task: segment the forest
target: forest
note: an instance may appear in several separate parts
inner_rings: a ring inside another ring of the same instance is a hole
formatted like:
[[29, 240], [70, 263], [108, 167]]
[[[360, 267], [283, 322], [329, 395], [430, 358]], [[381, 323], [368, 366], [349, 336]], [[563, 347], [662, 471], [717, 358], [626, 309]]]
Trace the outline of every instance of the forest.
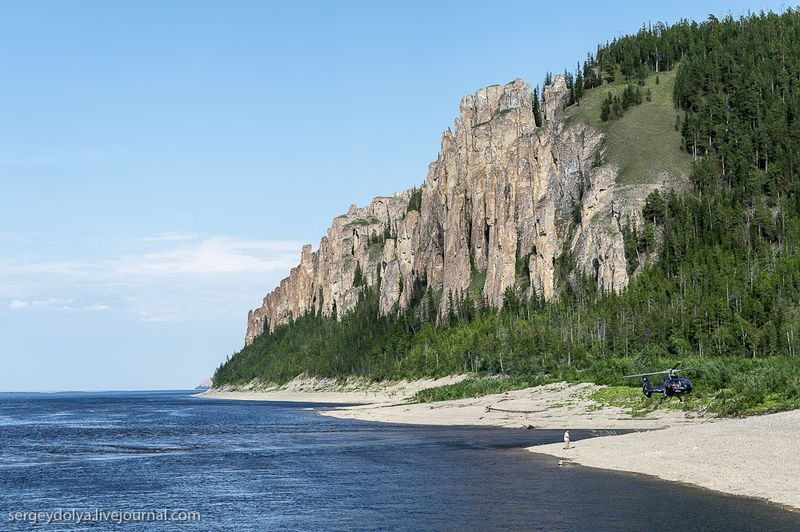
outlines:
[[[535, 297], [528, 299], [511, 289], [506, 292], [502, 308], [496, 310], [470, 295], [452, 304], [448, 317], [436, 319], [440, 294], [416, 285], [411, 306], [380, 317], [376, 292], [367, 286], [357, 307], [338, 319], [309, 313], [260, 337], [222, 364], [213, 376], [215, 385], [244, 383], [256, 379], [280, 384], [303, 372], [321, 376], [359, 375], [373, 379], [410, 378], [468, 372], [530, 382], [552, 379], [589, 380], [606, 384], [635, 384], [619, 379], [624, 372], [658, 369], [680, 359], [697, 370], [698, 392], [717, 399], [717, 410], [732, 414], [800, 407], [800, 252], [800, 181], [797, 177], [800, 135], [800, 12], [790, 9], [781, 14], [766, 13], [668, 25], [658, 23], [598, 47], [567, 79], [571, 94], [569, 105], [577, 105], [588, 90], [601, 91], [619, 76], [629, 85], [628, 105], [640, 104], [639, 80], [675, 69], [673, 98], [683, 145], [663, 149], [683, 149], [694, 160], [688, 190], [651, 194], [642, 213], [643, 223], [625, 227], [626, 258], [635, 277], [621, 294], [598, 292], [593, 281], [578, 274], [566, 251], [557, 263], [560, 296], [549, 301]], [[622, 103], [610, 99], [605, 120], [623, 112]]]

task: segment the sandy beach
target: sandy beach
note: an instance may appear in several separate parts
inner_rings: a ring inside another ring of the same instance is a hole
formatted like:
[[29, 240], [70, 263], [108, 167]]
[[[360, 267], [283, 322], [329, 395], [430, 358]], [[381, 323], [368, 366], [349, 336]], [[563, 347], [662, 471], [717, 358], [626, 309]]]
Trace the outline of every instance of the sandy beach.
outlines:
[[601, 405], [589, 399], [590, 395], [600, 387], [593, 384], [579, 384], [555, 383], [542, 386], [470, 399], [424, 403], [367, 404], [340, 408], [320, 413], [326, 416], [384, 422], [436, 425], [476, 425], [515, 428], [564, 429], [655, 429], [682, 424], [691, 423], [696, 417], [672, 410], [662, 410], [645, 417], [634, 417], [622, 408]]
[[563, 443], [528, 448], [531, 452], [542, 453], [569, 460], [585, 466], [646, 474], [672, 481], [687, 483], [730, 494], [760, 498], [800, 510], [800, 457], [797, 452], [800, 433], [800, 410], [738, 419], [725, 419], [680, 426], [672, 426], [663, 430], [633, 433], [573, 442], [570, 449], [564, 449]]
[[354, 404], [320, 412], [324, 416], [380, 422], [438, 425], [475, 425], [569, 430], [588, 429], [634, 430], [638, 432], [574, 442], [569, 450], [561, 442], [530, 448], [531, 452], [551, 455], [570, 464], [651, 475], [667, 480], [686, 483], [730, 494], [760, 498], [795, 509], [800, 509], [800, 453], [796, 453], [800, 439], [800, 410], [740, 419], [720, 419], [694, 413], [662, 408], [643, 417], [635, 417], [624, 409], [595, 403], [589, 396], [600, 387], [596, 385], [558, 383], [472, 399], [426, 403], [411, 403], [407, 400], [419, 390], [462, 380], [463, 375], [444, 379], [376, 384], [359, 381], [340, 382], [301, 378], [279, 388], [266, 389], [210, 390], [197, 396], [222, 399]]
[[463, 380], [466, 376], [454, 376], [437, 379], [425, 379], [413, 381], [398, 381], [379, 383], [352, 378], [343, 382], [332, 379], [309, 378], [300, 376], [281, 386], [263, 386], [252, 384], [231, 389], [226, 387], [208, 390], [195, 395], [195, 397], [238, 400], [302, 402], [325, 404], [351, 404], [375, 406], [385, 406], [405, 401], [423, 389], [453, 384]]

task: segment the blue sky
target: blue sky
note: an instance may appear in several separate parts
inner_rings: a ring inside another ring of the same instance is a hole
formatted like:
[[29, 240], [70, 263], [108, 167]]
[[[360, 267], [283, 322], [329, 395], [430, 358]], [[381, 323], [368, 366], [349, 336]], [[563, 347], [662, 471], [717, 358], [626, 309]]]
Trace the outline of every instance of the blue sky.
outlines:
[[484, 86], [522, 78], [538, 84], [547, 72], [571, 68], [600, 42], [638, 29], [642, 23], [783, 8], [783, 2], [571, 2], [567, 4], [524, 2], [249, 2], [243, 1], [7, 2], [0, 5], [0, 334], [0, 391], [32, 390], [188, 388], [211, 375], [218, 364], [242, 346], [246, 315], [297, 261], [302, 242], [318, 243], [333, 217], [372, 198], [421, 183], [438, 150], [441, 132], [453, 123], [461, 97]]

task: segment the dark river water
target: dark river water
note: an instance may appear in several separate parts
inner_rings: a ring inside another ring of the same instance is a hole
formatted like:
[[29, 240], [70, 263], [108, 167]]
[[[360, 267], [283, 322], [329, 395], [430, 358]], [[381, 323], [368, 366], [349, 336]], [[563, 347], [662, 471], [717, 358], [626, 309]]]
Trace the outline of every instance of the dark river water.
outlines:
[[[125, 393], [0, 394], [0, 530], [50, 529], [125, 530], [494, 530], [800, 530], [800, 515], [754, 500], [732, 497], [634, 475], [599, 471], [576, 466], [558, 467], [556, 459], [525, 452], [522, 447], [561, 440], [561, 431], [401, 426], [341, 420], [318, 416], [306, 404], [223, 401], [191, 398], [188, 391]], [[574, 441], [593, 436], [591, 432], [571, 431]]]

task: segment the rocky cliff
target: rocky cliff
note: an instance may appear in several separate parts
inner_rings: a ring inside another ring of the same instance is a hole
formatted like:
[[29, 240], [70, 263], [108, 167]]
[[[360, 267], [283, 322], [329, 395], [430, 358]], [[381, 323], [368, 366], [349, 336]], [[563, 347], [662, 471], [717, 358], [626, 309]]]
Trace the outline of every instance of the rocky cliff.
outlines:
[[439, 312], [447, 311], [448, 302], [478, 289], [489, 304], [501, 306], [506, 288], [550, 298], [556, 294], [556, 262], [563, 253], [580, 270], [595, 279], [599, 289], [620, 291], [629, 283], [620, 224], [629, 218], [636, 221], [646, 196], [656, 185], [617, 185], [618, 169], [602, 162], [603, 138], [598, 130], [580, 123], [565, 124], [561, 117], [567, 95], [564, 79], [560, 76], [544, 90], [544, 125], [536, 127], [533, 114], [531, 86], [518, 79], [504, 86], [492, 85], [462, 99], [454, 130], [443, 134], [439, 157], [430, 164], [419, 202], [409, 206], [414, 190], [377, 198], [365, 208], [351, 206], [347, 214], [336, 218], [315, 253], [309, 245], [304, 246], [298, 266], [248, 316], [246, 345], [261, 333], [313, 309], [326, 315], [341, 314], [354, 306], [365, 283], [379, 290], [380, 312], [387, 313], [408, 303], [414, 283], [422, 280], [430, 289], [443, 290]]

